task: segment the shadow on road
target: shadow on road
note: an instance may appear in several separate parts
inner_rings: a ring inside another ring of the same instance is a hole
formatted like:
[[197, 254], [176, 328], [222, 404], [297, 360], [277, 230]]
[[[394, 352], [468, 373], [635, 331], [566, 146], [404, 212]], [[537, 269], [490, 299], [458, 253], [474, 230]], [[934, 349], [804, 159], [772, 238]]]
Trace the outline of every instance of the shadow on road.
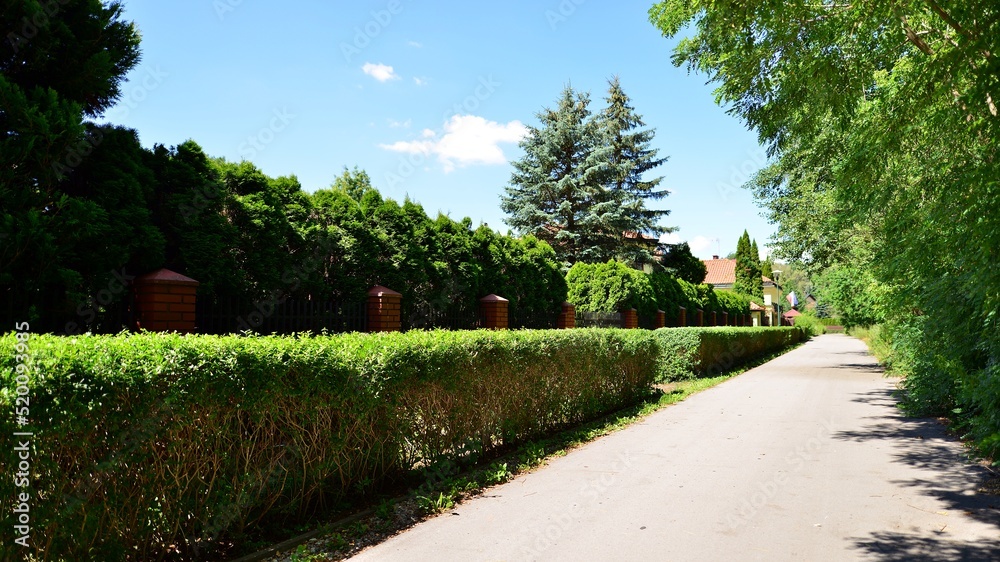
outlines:
[[999, 546], [995, 543], [977, 543], [959, 542], [948, 540], [946, 531], [939, 536], [932, 538], [889, 532], [878, 532], [865, 539], [858, 539], [854, 547], [863, 551], [867, 556], [877, 560], [906, 562], [973, 561], [984, 561], [997, 560]]
[[857, 395], [854, 401], [873, 405], [873, 415], [866, 418], [869, 422], [862, 430], [837, 432], [832, 437], [839, 440], [852, 441], [880, 440], [893, 446], [894, 462], [904, 463], [918, 469], [922, 476], [905, 481], [895, 481], [899, 485], [917, 489], [921, 494], [936, 498], [945, 505], [950, 517], [968, 517], [998, 527], [998, 542], [986, 544], [955, 541], [949, 535], [946, 528], [935, 537], [931, 537], [884, 531], [852, 539], [856, 548], [877, 560], [893, 561], [914, 560], [1000, 560], [1000, 497], [975, 493], [976, 488], [992, 475], [985, 468], [971, 463], [965, 455], [956, 451], [951, 437], [942, 423], [931, 418], [908, 418], [898, 409], [894, 390], [882, 389]]

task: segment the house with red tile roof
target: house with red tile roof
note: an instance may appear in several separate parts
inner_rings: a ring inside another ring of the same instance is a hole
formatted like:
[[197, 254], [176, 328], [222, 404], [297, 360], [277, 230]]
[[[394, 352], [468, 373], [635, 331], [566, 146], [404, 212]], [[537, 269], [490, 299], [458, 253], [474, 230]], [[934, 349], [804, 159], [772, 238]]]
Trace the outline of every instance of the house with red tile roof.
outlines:
[[[751, 303], [751, 313], [755, 325], [779, 325], [781, 316], [780, 303], [782, 288], [773, 280], [766, 276], [762, 276], [764, 299], [763, 305], [756, 303]], [[732, 290], [735, 283], [735, 277], [736, 259], [721, 259], [717, 255], [710, 260], [702, 260], [706, 267], [706, 275], [703, 282], [712, 285], [717, 290]]]

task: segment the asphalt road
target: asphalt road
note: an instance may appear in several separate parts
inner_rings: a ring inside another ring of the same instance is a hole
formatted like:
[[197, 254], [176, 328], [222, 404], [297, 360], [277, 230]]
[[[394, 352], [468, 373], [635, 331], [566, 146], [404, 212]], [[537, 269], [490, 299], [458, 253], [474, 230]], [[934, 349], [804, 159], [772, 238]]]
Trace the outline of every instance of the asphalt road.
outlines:
[[654, 414], [639, 424], [584, 446], [534, 472], [495, 488], [354, 557], [356, 561], [673, 560], [1000, 560], [1000, 497], [975, 493], [989, 473], [965, 460], [962, 447], [935, 420], [903, 418], [892, 395], [897, 381], [884, 377], [860, 341], [841, 335], [826, 335], [758, 368]]

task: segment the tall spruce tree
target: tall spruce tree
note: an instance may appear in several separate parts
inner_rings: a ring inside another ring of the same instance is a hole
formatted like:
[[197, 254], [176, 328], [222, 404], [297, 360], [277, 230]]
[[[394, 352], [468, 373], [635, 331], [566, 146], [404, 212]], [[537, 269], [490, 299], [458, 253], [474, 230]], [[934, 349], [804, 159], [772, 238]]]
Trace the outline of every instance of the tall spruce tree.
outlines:
[[506, 223], [523, 234], [531, 234], [550, 243], [561, 260], [570, 264], [578, 262], [603, 262], [614, 258], [643, 263], [651, 261], [649, 250], [637, 237], [626, 237], [625, 233], [659, 234], [670, 231], [656, 222], [669, 211], [646, 209], [646, 199], [660, 200], [668, 191], [656, 189], [662, 178], [644, 179], [642, 174], [664, 163], [649, 146], [653, 130], [639, 130], [644, 124], [615, 78], [610, 84], [607, 108], [597, 115], [591, 115], [589, 94], [577, 92], [567, 85], [555, 109], [545, 109], [537, 115], [541, 125], [529, 128], [529, 133], [520, 145], [525, 151], [524, 158], [513, 163], [515, 169], [500, 206], [509, 216]]
[[[610, 150], [609, 157], [609, 181], [607, 186], [620, 206], [618, 212], [622, 218], [625, 230], [658, 236], [674, 230], [660, 226], [659, 220], [669, 214], [669, 210], [650, 209], [646, 207], [647, 201], [660, 201], [669, 194], [668, 190], [658, 188], [664, 177], [644, 178], [645, 174], [666, 162], [667, 157], [657, 158], [658, 150], [650, 147], [655, 129], [644, 129], [645, 123], [631, 104], [631, 100], [622, 89], [619, 78], [615, 76], [610, 82], [606, 99], [607, 105], [598, 118]], [[647, 263], [653, 260], [647, 245], [641, 243], [624, 246], [620, 251], [621, 256], [633, 262]]]
[[519, 144], [526, 154], [522, 159], [513, 163], [515, 169], [505, 195], [501, 195], [501, 207], [509, 216], [506, 223], [523, 234], [531, 234], [550, 243], [561, 260], [569, 263], [605, 261], [613, 257], [620, 242], [623, 222], [616, 211], [621, 208], [605, 187], [609, 174], [608, 156], [611, 149], [605, 145], [600, 125], [591, 117], [589, 94], [576, 92], [568, 85], [564, 90], [555, 109], [546, 108], [536, 115], [542, 124], [538, 127], [528, 126], [528, 136]]

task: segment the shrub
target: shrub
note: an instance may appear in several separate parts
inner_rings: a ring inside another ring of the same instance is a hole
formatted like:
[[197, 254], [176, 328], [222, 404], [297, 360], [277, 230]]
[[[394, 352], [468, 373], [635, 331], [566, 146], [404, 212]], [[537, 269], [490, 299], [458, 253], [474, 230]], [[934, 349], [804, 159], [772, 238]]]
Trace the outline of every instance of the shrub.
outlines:
[[795, 327], [769, 328], [726, 327], [686, 328], [664, 328], [655, 331], [661, 353], [657, 377], [658, 382], [681, 380], [707, 375], [711, 376], [738, 367], [763, 355], [777, 351], [787, 346], [808, 339], [808, 331]]
[[729, 291], [715, 291], [711, 285], [705, 284], [694, 285], [663, 272], [649, 274], [633, 269], [618, 260], [600, 264], [576, 263], [567, 274], [568, 294], [567, 299], [582, 311], [612, 312], [635, 307], [640, 317], [650, 319], [658, 309], [664, 311], [669, 325], [675, 322], [679, 312], [678, 307], [684, 307], [692, 315], [694, 310], [701, 309], [707, 312], [728, 313], [731, 317], [749, 313], [750, 297]]
[[[584, 330], [540, 331], [416, 332], [384, 334], [350, 334], [328, 337], [230, 337], [148, 334], [73, 337], [35, 336], [29, 341], [35, 367], [30, 374], [31, 425], [16, 430], [14, 417], [14, 335], [0, 336], [0, 432], [32, 431], [32, 543], [37, 557], [82, 560], [163, 559], [172, 544], [187, 558], [221, 558], [217, 545], [239, 540], [245, 529], [270, 521], [295, 520], [414, 467], [441, 459], [474, 457], [625, 406], [646, 393], [657, 372], [658, 340], [647, 330]], [[12, 477], [0, 482], [0, 502], [15, 497]], [[9, 530], [13, 523], [11, 506], [4, 502], [0, 523]], [[10, 450], [0, 460], [2, 474], [14, 474]]]
[[819, 319], [809, 314], [802, 314], [795, 317], [793, 322], [794, 326], [803, 328], [815, 336], [821, 335], [826, 332], [826, 325]]

